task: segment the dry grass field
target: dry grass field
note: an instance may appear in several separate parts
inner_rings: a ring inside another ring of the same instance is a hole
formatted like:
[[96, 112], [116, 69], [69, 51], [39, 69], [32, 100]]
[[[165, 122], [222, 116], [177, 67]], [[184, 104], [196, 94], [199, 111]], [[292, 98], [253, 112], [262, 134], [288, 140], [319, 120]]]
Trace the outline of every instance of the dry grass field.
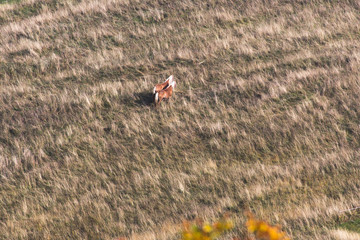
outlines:
[[[119, 237], [134, 239], [179, 239], [179, 223], [199, 217], [211, 221], [227, 211], [231, 213], [237, 227], [223, 239], [245, 234], [243, 209], [249, 209], [258, 217], [282, 226], [292, 239], [336, 239], [357, 234], [337, 227], [351, 216], [340, 211], [360, 205], [360, 5], [357, 1], [253, 0], [236, 1], [216, 0], [203, 1], [197, 0], [29, 0], [8, 2], [1, 0], [0, 9], [0, 239], [112, 239]], [[156, 109], [151, 104], [153, 84], [164, 81], [171, 73], [178, 84], [174, 98]]]

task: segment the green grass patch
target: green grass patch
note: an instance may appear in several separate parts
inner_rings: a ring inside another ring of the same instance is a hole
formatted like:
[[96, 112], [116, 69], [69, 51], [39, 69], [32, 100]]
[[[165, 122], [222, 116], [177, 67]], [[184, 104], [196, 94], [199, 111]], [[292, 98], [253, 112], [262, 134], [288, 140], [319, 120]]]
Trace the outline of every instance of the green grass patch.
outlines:
[[21, 1], [19, 0], [0, 0], [0, 4], [5, 4], [14, 3], [18, 3]]
[[347, 230], [360, 233], [360, 216], [358, 216], [355, 218], [350, 220], [339, 225], [339, 227]]

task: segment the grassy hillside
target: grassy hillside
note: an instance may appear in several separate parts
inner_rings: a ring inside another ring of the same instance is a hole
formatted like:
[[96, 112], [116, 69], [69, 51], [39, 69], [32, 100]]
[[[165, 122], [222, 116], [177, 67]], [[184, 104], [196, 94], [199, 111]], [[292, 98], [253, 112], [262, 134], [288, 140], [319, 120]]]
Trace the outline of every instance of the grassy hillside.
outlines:
[[[24, 1], [1, 1], [0, 14], [0, 239], [111, 239], [122, 236], [134, 239], [175, 239], [179, 237], [177, 223], [200, 216], [210, 221], [227, 211], [232, 213], [237, 225], [244, 224], [243, 208], [250, 208], [256, 216], [281, 225], [293, 239], [330, 239], [334, 236], [332, 229], [347, 218], [339, 211], [360, 205], [360, 127], [359, 123], [360, 111], [360, 6], [354, 1], [303, 1], [269, 0], [265, 1], [185, 0], [180, 1], [120, 0], [28, 0]], [[151, 104], [151, 92], [155, 83], [161, 82], [172, 74], [178, 83], [174, 98], [156, 110]], [[240, 227], [228, 236], [240, 236], [246, 230]]]

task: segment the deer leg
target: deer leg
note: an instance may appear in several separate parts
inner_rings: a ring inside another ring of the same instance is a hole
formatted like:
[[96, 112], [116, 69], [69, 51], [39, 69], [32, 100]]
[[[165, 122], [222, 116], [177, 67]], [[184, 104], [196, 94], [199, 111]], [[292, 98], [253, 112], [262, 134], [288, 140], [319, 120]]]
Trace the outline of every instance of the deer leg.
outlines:
[[156, 102], [156, 106], [160, 106], [160, 104], [163, 99], [164, 98], [160, 97], [159, 98], [158, 102]]

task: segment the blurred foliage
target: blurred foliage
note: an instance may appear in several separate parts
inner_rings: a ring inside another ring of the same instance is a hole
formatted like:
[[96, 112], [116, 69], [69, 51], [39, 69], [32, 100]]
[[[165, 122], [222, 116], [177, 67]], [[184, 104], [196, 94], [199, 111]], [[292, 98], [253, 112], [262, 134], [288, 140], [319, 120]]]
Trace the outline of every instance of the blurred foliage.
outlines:
[[229, 216], [225, 216], [218, 221], [212, 224], [207, 223], [200, 220], [197, 220], [195, 224], [191, 224], [190, 222], [184, 222], [184, 228], [182, 234], [182, 239], [185, 240], [210, 240], [215, 239], [225, 232], [233, 228], [233, 222], [227, 217]]
[[[216, 239], [226, 232], [232, 229], [234, 225], [231, 219], [226, 215], [218, 221], [212, 224], [198, 220], [193, 223], [187, 221], [183, 223], [182, 240], [212, 240]], [[246, 239], [267, 240], [291, 240], [285, 233], [281, 231], [279, 226], [272, 226], [264, 221], [256, 219], [250, 211], [247, 215], [248, 220], [247, 220], [246, 224], [249, 235]], [[233, 240], [240, 240], [240, 238], [233, 238]]]
[[287, 237], [285, 233], [281, 231], [279, 226], [272, 226], [267, 223], [264, 221], [254, 218], [253, 213], [252, 215], [249, 211], [248, 215], [247, 228], [250, 233], [254, 234], [255, 238], [259, 240], [289, 240], [291, 239]]

